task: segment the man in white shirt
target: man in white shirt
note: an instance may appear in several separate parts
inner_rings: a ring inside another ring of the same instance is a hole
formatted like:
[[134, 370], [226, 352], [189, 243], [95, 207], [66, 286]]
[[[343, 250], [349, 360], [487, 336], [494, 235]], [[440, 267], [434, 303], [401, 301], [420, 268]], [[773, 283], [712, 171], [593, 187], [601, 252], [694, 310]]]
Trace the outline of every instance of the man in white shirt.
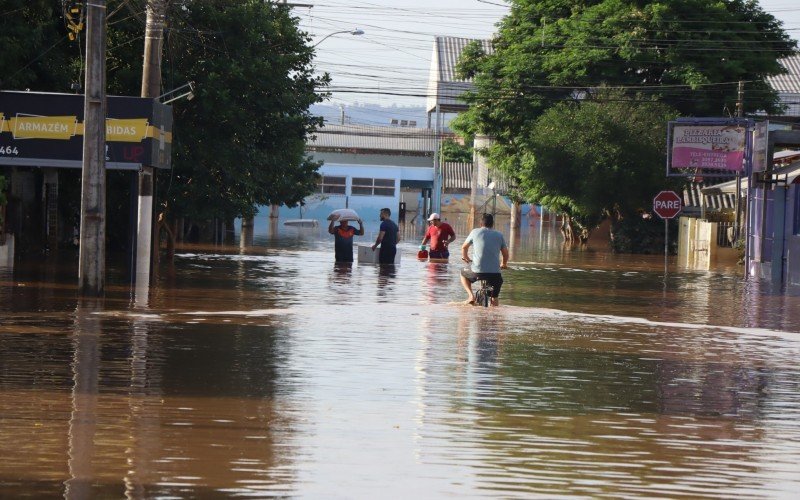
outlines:
[[[499, 306], [499, 294], [503, 281], [500, 269], [507, 269], [507, 264], [509, 257], [509, 252], [502, 233], [493, 229], [494, 217], [490, 214], [483, 214], [481, 227], [473, 230], [467, 237], [462, 246], [462, 260], [472, 264], [461, 271], [461, 282], [469, 297], [464, 303], [469, 304], [475, 304], [475, 296], [472, 290], [472, 284], [479, 280], [486, 280], [493, 288], [491, 295], [491, 306]], [[469, 247], [474, 245], [473, 257], [471, 260], [468, 254]]]

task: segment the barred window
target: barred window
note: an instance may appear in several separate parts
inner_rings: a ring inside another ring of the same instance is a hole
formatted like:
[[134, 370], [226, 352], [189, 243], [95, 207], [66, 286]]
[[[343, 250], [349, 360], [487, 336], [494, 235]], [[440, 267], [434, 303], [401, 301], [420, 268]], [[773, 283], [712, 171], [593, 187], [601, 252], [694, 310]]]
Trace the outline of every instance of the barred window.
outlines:
[[389, 179], [357, 178], [353, 178], [352, 193], [355, 197], [356, 195], [369, 196], [382, 196], [393, 197], [395, 194], [395, 179]]
[[334, 176], [322, 176], [322, 177], [318, 186], [318, 192], [325, 194], [346, 194], [346, 177]]

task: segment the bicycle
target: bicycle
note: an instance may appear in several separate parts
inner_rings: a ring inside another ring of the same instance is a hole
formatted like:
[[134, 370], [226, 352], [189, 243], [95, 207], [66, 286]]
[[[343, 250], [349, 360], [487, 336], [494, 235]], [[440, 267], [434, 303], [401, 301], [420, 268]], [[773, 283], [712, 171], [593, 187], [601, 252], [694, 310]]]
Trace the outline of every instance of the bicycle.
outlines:
[[481, 306], [488, 307], [490, 304], [492, 295], [494, 290], [493, 286], [489, 284], [487, 280], [481, 279], [480, 282], [480, 288], [477, 289], [475, 293], [475, 304]]

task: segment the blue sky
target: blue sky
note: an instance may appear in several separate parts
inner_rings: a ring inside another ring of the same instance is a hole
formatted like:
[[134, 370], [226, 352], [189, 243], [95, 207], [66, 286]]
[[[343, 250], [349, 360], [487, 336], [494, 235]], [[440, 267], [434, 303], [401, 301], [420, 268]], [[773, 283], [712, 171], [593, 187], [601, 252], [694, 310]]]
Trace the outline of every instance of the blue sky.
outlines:
[[[317, 48], [317, 68], [328, 72], [333, 76], [332, 88], [334, 95], [329, 104], [351, 106], [356, 103], [372, 103], [390, 106], [424, 106], [427, 81], [434, 35], [446, 35], [473, 38], [488, 38], [507, 9], [500, 0], [294, 0], [298, 3], [314, 4], [313, 8], [295, 7], [295, 13], [301, 20], [301, 27], [314, 35], [319, 44]], [[761, 6], [784, 22], [784, 28], [796, 39], [800, 39], [800, 0], [760, 0]], [[327, 34], [356, 28], [363, 29], [364, 35], [337, 34], [322, 40]], [[365, 89], [376, 93], [364, 93]]]

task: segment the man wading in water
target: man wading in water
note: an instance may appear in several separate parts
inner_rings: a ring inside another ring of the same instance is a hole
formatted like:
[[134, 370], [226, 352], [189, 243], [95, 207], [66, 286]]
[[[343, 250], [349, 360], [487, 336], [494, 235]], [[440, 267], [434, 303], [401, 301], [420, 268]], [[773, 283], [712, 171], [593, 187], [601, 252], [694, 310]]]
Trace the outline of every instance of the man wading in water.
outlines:
[[[462, 260], [472, 264], [461, 271], [461, 279], [462, 285], [469, 295], [464, 304], [474, 305], [475, 297], [471, 285], [478, 280], [486, 280], [493, 288], [491, 296], [491, 306], [499, 306], [499, 294], [503, 281], [500, 269], [507, 269], [507, 264], [509, 257], [509, 252], [502, 233], [493, 229], [494, 219], [491, 214], [482, 214], [482, 227], [472, 230], [462, 245]], [[468, 250], [474, 244], [473, 260], [469, 258]], [[502, 254], [502, 263], [499, 259]]]
[[331, 219], [328, 230], [329, 234], [334, 235], [335, 241], [335, 261], [340, 262], [353, 263], [353, 239], [354, 235], [364, 236], [364, 230], [362, 220], [358, 218], [359, 229], [357, 230], [352, 226], [350, 226], [348, 220], [341, 220], [339, 226], [334, 227], [334, 221]]

